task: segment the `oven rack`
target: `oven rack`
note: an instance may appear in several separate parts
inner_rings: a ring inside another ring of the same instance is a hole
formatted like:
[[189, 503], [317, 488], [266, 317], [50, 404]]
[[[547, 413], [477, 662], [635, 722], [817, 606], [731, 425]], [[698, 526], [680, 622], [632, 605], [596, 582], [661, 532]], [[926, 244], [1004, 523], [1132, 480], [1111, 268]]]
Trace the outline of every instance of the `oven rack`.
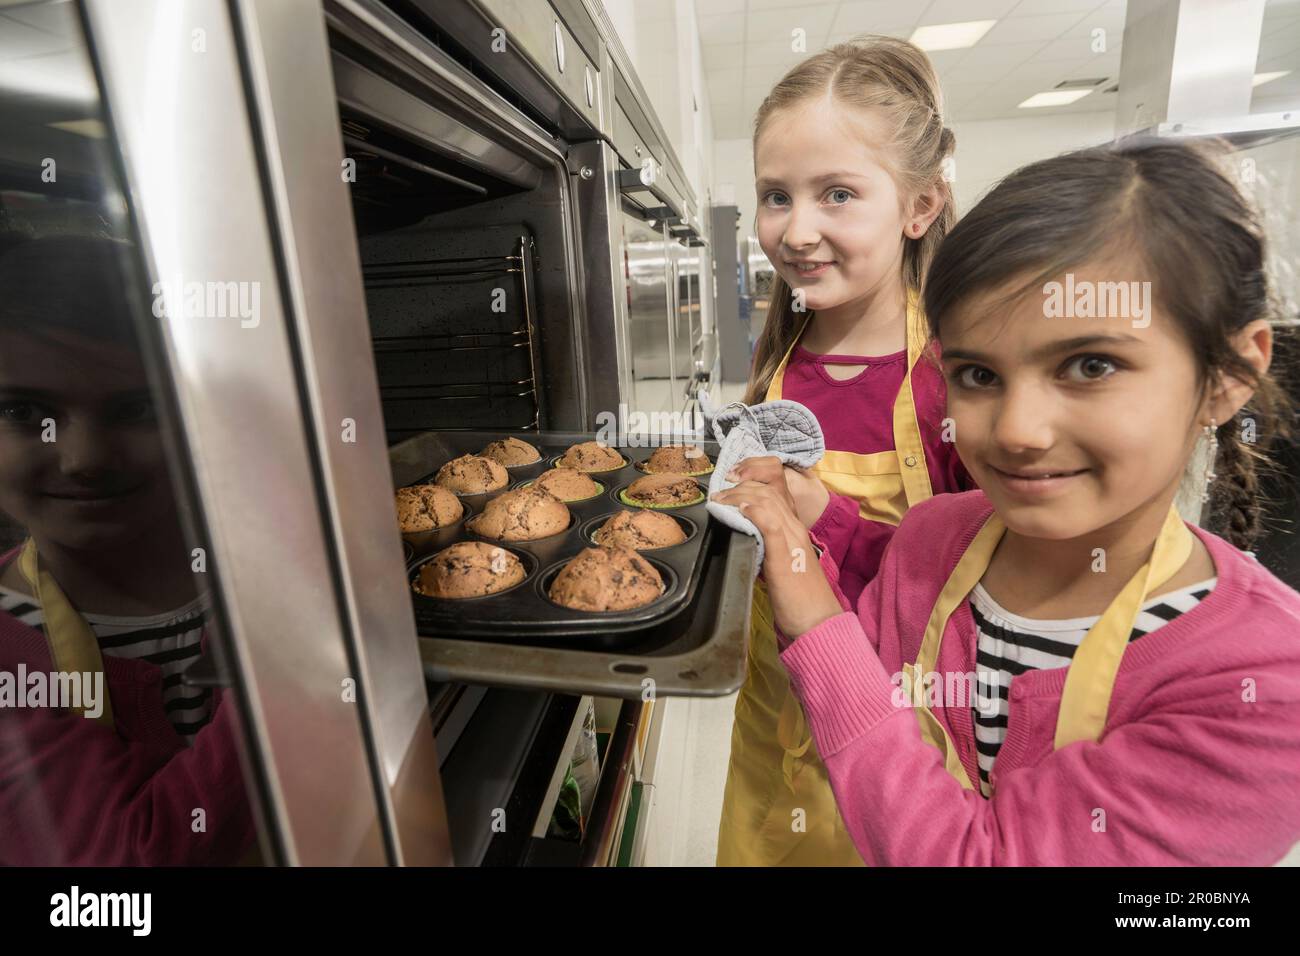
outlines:
[[[478, 330], [374, 336], [371, 343], [376, 356], [424, 353], [478, 353], [473, 361], [485, 368], [493, 364], [492, 352], [498, 353], [503, 361], [522, 348], [527, 356], [527, 376], [520, 378], [459, 383], [433, 382], [380, 384], [381, 402], [488, 402], [504, 399], [528, 399], [532, 412], [521, 421], [500, 423], [503, 430], [535, 430], [540, 427], [542, 412], [536, 370], [538, 366], [534, 295], [534, 242], [530, 236], [520, 236], [510, 255], [444, 258], [366, 265], [364, 278], [367, 288], [386, 288], [443, 283], [471, 283], [498, 275], [517, 277], [522, 305], [522, 326], [511, 330]], [[450, 431], [483, 427], [472, 423], [460, 427], [438, 421], [437, 430]], [[410, 433], [412, 428], [389, 429], [395, 433]]]

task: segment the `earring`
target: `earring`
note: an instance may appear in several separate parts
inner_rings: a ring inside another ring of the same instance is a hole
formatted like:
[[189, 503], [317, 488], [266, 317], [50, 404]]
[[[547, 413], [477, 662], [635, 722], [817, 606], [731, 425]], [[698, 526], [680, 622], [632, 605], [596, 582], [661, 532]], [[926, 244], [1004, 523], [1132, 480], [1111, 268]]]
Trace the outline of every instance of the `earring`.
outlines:
[[1218, 444], [1215, 419], [1211, 418], [1210, 424], [1204, 426], [1203, 433], [1209, 443], [1208, 455], [1203, 487], [1202, 502], [1207, 502], [1210, 497], [1210, 487], [1217, 476], [1213, 470], [1217, 457]]

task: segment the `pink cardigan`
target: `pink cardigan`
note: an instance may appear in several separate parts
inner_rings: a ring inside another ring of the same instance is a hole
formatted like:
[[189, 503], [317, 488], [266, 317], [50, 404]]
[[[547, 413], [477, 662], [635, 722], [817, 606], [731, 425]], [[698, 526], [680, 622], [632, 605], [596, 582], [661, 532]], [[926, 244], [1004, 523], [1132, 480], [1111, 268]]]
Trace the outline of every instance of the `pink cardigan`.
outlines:
[[[893, 705], [891, 677], [915, 659], [930, 610], [949, 574], [993, 508], [982, 491], [938, 496], [908, 511], [886, 552], [879, 573], [861, 595], [855, 615], [837, 585], [837, 569], [829, 551], [820, 560], [846, 611], [800, 636], [781, 653], [824, 763], [843, 819], [866, 863], [873, 865], [1268, 865], [1279, 861], [1300, 838], [1300, 596], [1250, 557], [1211, 533], [1191, 526], [1207, 547], [1217, 569], [1218, 585], [1199, 605], [1127, 648], [1116, 680], [1104, 739], [1053, 750], [1053, 738], [1066, 668], [1026, 672], [1011, 683], [1008, 733], [991, 774], [992, 798], [964, 789], [944, 770], [938, 750], [922, 741], [912, 709]], [[948, 624], [936, 669], [942, 675], [974, 672], [976, 633], [968, 602], [961, 603]], [[968, 701], [934, 711], [954, 741], [969, 779], [978, 780], [973, 720]]]
[[[104, 655], [104, 673], [116, 723], [114, 730], [86, 718], [55, 709], [0, 709], [0, 865], [214, 865], [240, 862], [254, 846], [255, 830], [240, 763], [235, 703], [223, 690], [214, 689], [214, 717], [189, 747], [173, 728], [164, 709], [160, 687], [161, 668], [147, 661]], [[18, 665], [48, 673], [52, 665], [45, 636], [0, 610], [0, 671], [18, 673]], [[204, 809], [207, 828], [196, 831], [194, 809]], [[203, 653], [210, 653], [207, 631], [202, 638]], [[16, 549], [0, 557], [0, 565], [17, 554]]]

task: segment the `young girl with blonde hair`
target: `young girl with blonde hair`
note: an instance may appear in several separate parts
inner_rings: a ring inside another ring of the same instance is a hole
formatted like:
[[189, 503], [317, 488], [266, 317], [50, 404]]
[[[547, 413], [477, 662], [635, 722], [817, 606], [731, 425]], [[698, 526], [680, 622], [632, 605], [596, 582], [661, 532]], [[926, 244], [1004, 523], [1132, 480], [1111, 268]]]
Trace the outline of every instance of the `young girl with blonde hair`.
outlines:
[[[811, 408], [823, 427], [828, 451], [810, 474], [782, 468], [774, 458], [751, 459], [736, 470], [738, 479], [775, 475], [787, 482], [801, 513], [842, 564], [841, 583], [854, 598], [874, 575], [885, 546], [906, 510], [936, 494], [972, 487], [951, 445], [943, 436], [944, 388], [932, 355], [923, 360], [929, 335], [918, 301], [928, 263], [956, 217], [943, 169], [955, 142], [943, 123], [938, 80], [925, 54], [908, 42], [886, 37], [866, 37], [819, 52], [790, 71], [765, 99], [756, 116], [754, 140], [758, 238], [777, 275], [745, 399], [747, 405], [784, 397]], [[737, 701], [717, 858], [720, 865], [857, 865], [861, 862], [835, 808], [827, 776], [779, 661], [767, 590], [760, 579], [754, 593], [747, 679]]]

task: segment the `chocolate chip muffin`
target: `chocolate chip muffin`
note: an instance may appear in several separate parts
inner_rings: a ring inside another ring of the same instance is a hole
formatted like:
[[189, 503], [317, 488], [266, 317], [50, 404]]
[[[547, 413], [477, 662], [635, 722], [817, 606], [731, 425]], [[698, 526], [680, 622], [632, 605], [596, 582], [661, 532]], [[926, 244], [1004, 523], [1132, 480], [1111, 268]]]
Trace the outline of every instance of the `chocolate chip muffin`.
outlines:
[[534, 463], [540, 460], [541, 454], [533, 445], [512, 436], [489, 443], [480, 453], [480, 456], [489, 458], [506, 467], [516, 467]]
[[597, 472], [614, 470], [624, 466], [624, 459], [620, 452], [597, 441], [588, 441], [572, 445], [557, 462], [558, 466], [568, 467], [585, 472]]
[[529, 487], [536, 487], [544, 489], [563, 501], [578, 501], [593, 497], [601, 492], [601, 485], [591, 478], [585, 473], [569, 467], [557, 467], [545, 471], [530, 483]]
[[467, 528], [478, 535], [504, 541], [523, 541], [544, 538], [564, 531], [570, 523], [570, 512], [565, 504], [545, 489], [530, 486], [507, 492], [488, 502], [483, 512], [467, 521]]
[[664, 584], [657, 570], [635, 551], [622, 548], [594, 547], [583, 550], [564, 566], [550, 585], [549, 596], [556, 603], [576, 610], [593, 611], [617, 611], [637, 608], [653, 602], [663, 593]]
[[680, 474], [652, 474], [638, 479], [622, 492], [621, 496], [625, 503], [642, 507], [661, 508], [681, 507], [705, 501], [705, 493], [694, 479]]
[[444, 487], [432, 484], [426, 484], [399, 488], [396, 493], [396, 506], [401, 533], [411, 533], [431, 531], [451, 525], [462, 517], [463, 506], [453, 493]]
[[508, 482], [508, 474], [504, 467], [492, 459], [473, 455], [465, 455], [454, 459], [440, 468], [435, 478], [435, 483], [461, 495], [486, 493], [504, 488]]
[[454, 544], [440, 552], [421, 566], [412, 587], [418, 593], [435, 598], [458, 599], [484, 596], [502, 591], [524, 581], [526, 570], [517, 556], [498, 546], [482, 542], [465, 541]]
[[603, 546], [619, 547], [637, 550], [646, 550], [672, 546], [686, 541], [686, 534], [679, 523], [669, 516], [657, 512], [640, 510], [619, 512], [604, 522], [593, 536], [596, 543]]
[[698, 475], [710, 473], [713, 468], [712, 462], [698, 446], [688, 444], [680, 446], [668, 446], [656, 449], [642, 465], [642, 469], [648, 473], [666, 473], [686, 475]]

